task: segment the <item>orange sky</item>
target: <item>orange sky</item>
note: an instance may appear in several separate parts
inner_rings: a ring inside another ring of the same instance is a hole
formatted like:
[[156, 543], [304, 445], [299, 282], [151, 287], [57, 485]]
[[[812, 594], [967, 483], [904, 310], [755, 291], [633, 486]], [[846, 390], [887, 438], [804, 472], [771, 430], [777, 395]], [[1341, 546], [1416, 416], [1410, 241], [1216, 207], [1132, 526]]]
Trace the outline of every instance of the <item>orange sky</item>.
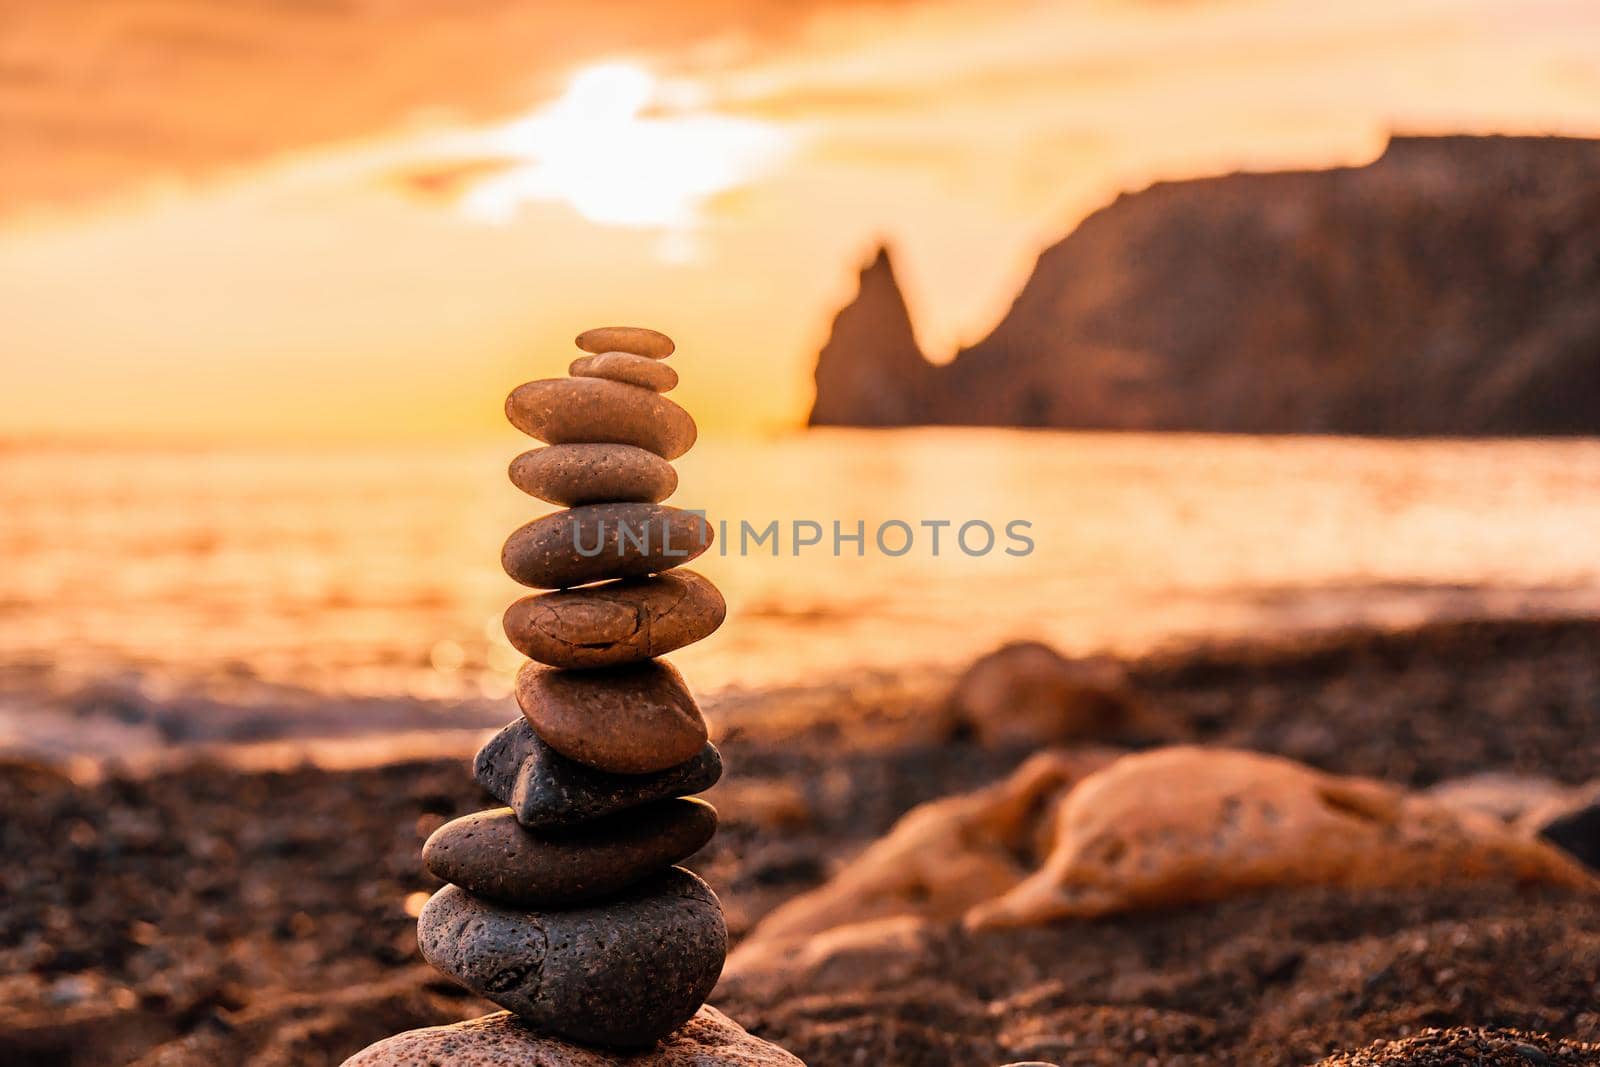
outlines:
[[0, 435], [287, 438], [479, 435], [499, 427], [499, 399], [517, 380], [563, 372], [574, 333], [592, 324], [634, 320], [676, 335], [682, 400], [710, 431], [791, 427], [810, 404], [809, 365], [860, 264], [881, 236], [892, 241], [924, 345], [941, 358], [993, 325], [1043, 245], [1122, 188], [1218, 170], [1365, 161], [1388, 130], [1600, 133], [1600, 7], [1588, 0], [1416, 0], [1015, 3], [800, 4], [789, 0], [571, 5], [421, 0], [325, 9], [281, 0], [227, 6], [192, 0], [124, 0], [59, 4], [0, 3], [0, 312], [6, 391]]

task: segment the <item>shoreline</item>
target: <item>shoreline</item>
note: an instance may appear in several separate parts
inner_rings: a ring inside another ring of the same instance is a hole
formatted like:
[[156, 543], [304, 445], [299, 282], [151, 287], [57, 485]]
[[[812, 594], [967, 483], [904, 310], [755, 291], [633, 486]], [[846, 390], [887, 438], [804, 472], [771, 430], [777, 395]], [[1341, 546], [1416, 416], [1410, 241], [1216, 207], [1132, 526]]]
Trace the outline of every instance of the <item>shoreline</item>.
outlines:
[[[39, 668], [0, 668], [0, 764], [35, 764], [58, 771], [87, 786], [108, 778], [172, 773], [194, 764], [220, 763], [244, 772], [282, 771], [304, 766], [336, 771], [371, 768], [429, 757], [468, 758], [484, 740], [517, 713], [511, 697], [438, 699], [410, 696], [339, 695], [264, 683], [225, 700], [182, 686], [167, 695], [149, 695], [136, 672], [64, 686], [39, 682]], [[926, 733], [912, 722], [940, 703], [968, 664], [931, 662], [882, 668], [859, 667], [837, 670], [815, 682], [749, 686], [737, 683], [697, 694], [717, 739], [731, 732], [771, 740], [848, 722], [859, 734], [855, 744], [903, 744]], [[1173, 635], [1138, 653], [1094, 652], [1090, 658], [1118, 662], [1134, 679], [1179, 674], [1211, 661], [1330, 657], [1386, 640], [1422, 639], [1480, 628], [1530, 630], [1600, 624], [1600, 616], [1578, 606], [1571, 611], [1449, 613], [1420, 623], [1337, 623], [1270, 634], [1229, 632], [1207, 637]]]

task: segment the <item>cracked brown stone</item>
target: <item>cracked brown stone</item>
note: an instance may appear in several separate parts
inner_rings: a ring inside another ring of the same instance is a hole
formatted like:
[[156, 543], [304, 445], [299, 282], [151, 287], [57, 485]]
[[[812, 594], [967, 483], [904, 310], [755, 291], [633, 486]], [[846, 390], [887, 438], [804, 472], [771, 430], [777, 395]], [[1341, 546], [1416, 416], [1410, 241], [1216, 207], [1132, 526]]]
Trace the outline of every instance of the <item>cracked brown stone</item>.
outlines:
[[504, 631], [513, 646], [533, 660], [555, 667], [577, 669], [621, 665], [657, 657], [705, 638], [719, 627], [726, 616], [726, 602], [712, 583], [692, 571], [679, 570], [642, 579], [632, 579], [527, 597], [513, 603], [504, 614]]

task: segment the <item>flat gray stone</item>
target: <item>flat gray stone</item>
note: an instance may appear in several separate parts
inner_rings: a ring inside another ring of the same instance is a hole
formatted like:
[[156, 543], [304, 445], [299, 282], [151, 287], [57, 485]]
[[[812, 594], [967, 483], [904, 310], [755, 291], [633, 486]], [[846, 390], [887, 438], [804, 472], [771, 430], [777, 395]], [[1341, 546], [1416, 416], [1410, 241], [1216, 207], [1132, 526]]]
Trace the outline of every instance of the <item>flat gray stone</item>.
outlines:
[[562, 756], [539, 738], [525, 717], [519, 716], [488, 741], [474, 758], [474, 777], [486, 791], [510, 808], [522, 825], [539, 828], [571, 826], [655, 801], [706, 791], [720, 779], [723, 765], [718, 750], [708, 741], [692, 759], [653, 774], [621, 775], [599, 771]]
[[675, 867], [604, 903], [556, 911], [518, 911], [473, 896], [458, 886], [446, 886], [427, 902], [418, 921], [418, 942], [424, 956], [433, 967], [476, 994], [516, 1013], [530, 1028], [582, 1043], [621, 1048], [648, 1048], [694, 1016], [714, 987], [726, 956], [727, 936], [720, 904], [709, 886], [688, 871]]
[[583, 1047], [533, 1032], [511, 1012], [500, 1012], [457, 1024], [421, 1029], [399, 1034], [371, 1046], [344, 1062], [343, 1067], [805, 1067], [801, 1060], [777, 1046], [755, 1037], [709, 1004], [651, 1050], [633, 1054], [619, 1054]]
[[697, 513], [665, 505], [644, 503], [612, 503], [579, 506], [538, 518], [513, 532], [502, 547], [502, 564], [507, 574], [523, 585], [546, 589], [566, 588], [609, 579], [635, 577], [661, 572], [690, 562], [710, 548], [714, 535], [711, 524]]
[[681, 797], [621, 812], [574, 829], [534, 831], [520, 825], [509, 807], [477, 812], [451, 821], [436, 829], [424, 845], [422, 859], [427, 870], [442, 881], [454, 883], [480, 897], [519, 907], [552, 907], [604, 899], [691, 856], [710, 841], [717, 827], [717, 813], [710, 803]]
[[504, 630], [512, 645], [531, 659], [555, 667], [575, 669], [615, 666], [657, 657], [699, 641], [714, 632], [726, 617], [726, 603], [714, 584], [689, 570], [675, 570], [643, 579], [632, 579], [526, 597], [513, 603], [504, 614]]

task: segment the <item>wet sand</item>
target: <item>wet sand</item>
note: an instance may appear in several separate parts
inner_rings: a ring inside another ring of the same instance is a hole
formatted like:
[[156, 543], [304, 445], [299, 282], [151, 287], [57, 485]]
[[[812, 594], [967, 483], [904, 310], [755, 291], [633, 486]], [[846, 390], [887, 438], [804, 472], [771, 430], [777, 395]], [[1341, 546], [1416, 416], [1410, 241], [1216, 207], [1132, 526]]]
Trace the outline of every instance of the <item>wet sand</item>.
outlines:
[[[486, 805], [454, 756], [375, 766], [251, 771], [211, 761], [82, 785], [55, 771], [19, 763], [0, 768], [5, 902], [0, 921], [0, 1061], [34, 1064], [329, 1065], [384, 1034], [488, 1010], [420, 965], [406, 899], [436, 888], [417, 860], [422, 839], [444, 820]], [[834, 966], [727, 980], [712, 1002], [813, 1064], [995, 1064], [1030, 1058], [1077, 1063], [1297, 1063], [1438, 1027], [1497, 1026], [1586, 1042], [1600, 1040], [1600, 902], [1559, 892], [1484, 886], [1444, 891], [1279, 893], [1169, 912], [975, 936], [944, 928], [905, 951], [875, 953]], [[1168, 736], [1125, 739], [1140, 744], [1182, 740], [1244, 746], [1417, 787], [1493, 769], [1580, 783], [1600, 769], [1600, 621], [1441, 624], [1403, 633], [1362, 632], [1168, 653], [1130, 664], [1136, 691], [1164, 714]], [[942, 727], [933, 709], [949, 676], [884, 678], [723, 697], [712, 707], [730, 774], [711, 796], [725, 820], [715, 842], [690, 863], [721, 893], [735, 939], [776, 904], [818, 884], [917, 803], [999, 778], [1028, 753], [984, 749]], [[1552, 1062], [1596, 1062], [1538, 1038]]]

